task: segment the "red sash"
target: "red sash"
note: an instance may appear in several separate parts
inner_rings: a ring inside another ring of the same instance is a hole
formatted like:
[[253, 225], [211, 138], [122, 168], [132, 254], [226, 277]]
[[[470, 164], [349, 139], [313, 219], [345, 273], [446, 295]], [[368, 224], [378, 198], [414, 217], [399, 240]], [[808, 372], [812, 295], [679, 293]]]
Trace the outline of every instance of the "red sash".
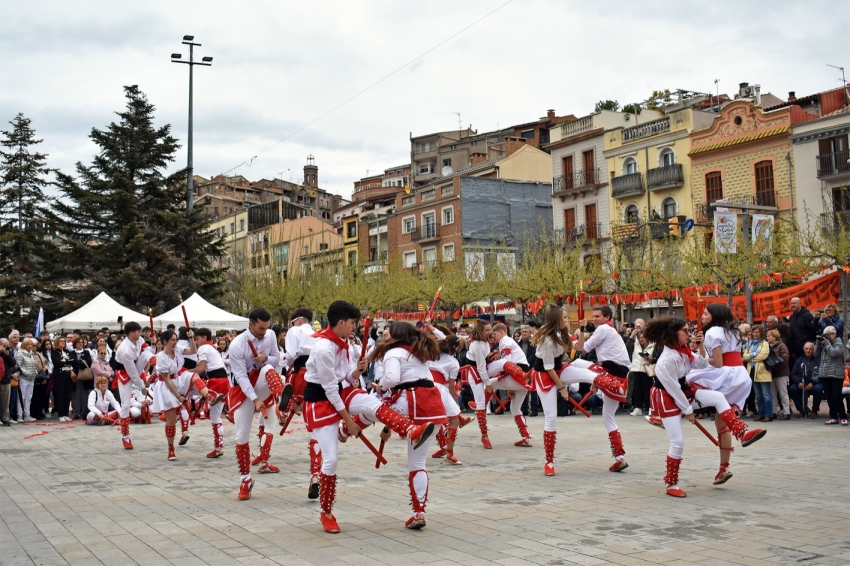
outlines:
[[[115, 382], [125, 385], [131, 381], [130, 377], [124, 369], [120, 369], [115, 372]], [[117, 389], [117, 386], [114, 388]]]
[[728, 352], [722, 354], [723, 365], [732, 367], [735, 366], [743, 366], [743, 361], [742, 356], [740, 352]]
[[650, 393], [650, 398], [651, 414], [664, 418], [676, 416], [682, 414], [674, 400], [667, 392], [659, 388], [652, 387]]
[[[303, 413], [304, 420], [308, 431], [312, 431], [319, 428], [335, 424], [341, 420], [341, 417], [330, 401], [325, 400], [318, 402], [305, 402]], [[348, 411], [352, 399], [358, 395], [368, 393], [364, 390], [348, 386], [344, 388], [339, 394]]]
[[448, 385], [448, 381], [444, 374], [440, 371], [435, 369], [430, 369], [431, 374], [434, 382], [447, 386]]
[[532, 370], [531, 374], [533, 390], [538, 390], [543, 392], [547, 392], [554, 386], [554, 382], [551, 378], [547, 371]]

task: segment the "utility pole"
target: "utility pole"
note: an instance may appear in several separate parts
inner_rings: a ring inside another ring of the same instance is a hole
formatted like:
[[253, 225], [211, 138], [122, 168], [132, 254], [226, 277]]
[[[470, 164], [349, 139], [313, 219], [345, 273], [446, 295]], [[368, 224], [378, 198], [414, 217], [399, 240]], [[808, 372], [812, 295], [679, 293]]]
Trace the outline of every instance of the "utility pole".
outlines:
[[184, 35], [182, 43], [189, 46], [190, 51], [189, 56], [189, 61], [182, 61], [182, 54], [176, 53], [171, 54], [171, 61], [175, 63], [181, 63], [189, 65], [189, 95], [188, 118], [188, 131], [187, 196], [186, 200], [187, 204], [187, 210], [193, 209], [193, 68], [195, 65], [208, 66], [212, 65], [213, 57], [206, 56], [199, 62], [194, 61], [193, 56], [193, 46], [201, 46], [201, 44], [193, 42], [195, 36], [189, 35]]

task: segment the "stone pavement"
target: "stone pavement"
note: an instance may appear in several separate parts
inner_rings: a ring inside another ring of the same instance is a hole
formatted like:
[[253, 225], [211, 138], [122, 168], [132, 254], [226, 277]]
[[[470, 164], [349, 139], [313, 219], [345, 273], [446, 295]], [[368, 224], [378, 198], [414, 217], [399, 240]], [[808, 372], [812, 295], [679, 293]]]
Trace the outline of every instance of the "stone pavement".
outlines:
[[[824, 419], [767, 423], [768, 435], [750, 448], [737, 448], [731, 464], [735, 477], [722, 487], [710, 485], [717, 468], [717, 451], [695, 427], [686, 426], [686, 446], [681, 478], [687, 499], [668, 498], [662, 488], [667, 436], [638, 417], [618, 414], [630, 466], [623, 474], [608, 473], [611, 457], [601, 416], [560, 418], [555, 477], [543, 477], [542, 416], [529, 419], [535, 446], [529, 450], [512, 446], [518, 434], [510, 416], [490, 416], [494, 450], [482, 449], [474, 422], [460, 432], [456, 453], [465, 464], [460, 468], [429, 458], [430, 488], [426, 529], [415, 533], [404, 529], [409, 499], [403, 441], [394, 438], [384, 451], [390, 464], [375, 471], [374, 459], [356, 439], [341, 446], [338, 499], [335, 511], [343, 532], [332, 536], [321, 531], [317, 501], [307, 501], [308, 460], [304, 427], [296, 418], [292, 434], [275, 437], [271, 460], [282, 468], [277, 475], [255, 475], [254, 496], [247, 502], [236, 501], [238, 479], [233, 448], [234, 426], [225, 424], [226, 456], [213, 461], [204, 458], [212, 443], [208, 420], [192, 426], [190, 443], [177, 449], [178, 461], [167, 462], [163, 423], [131, 426], [136, 450], [122, 450], [117, 428], [60, 425], [55, 422], [0, 428], [0, 565], [106, 565], [283, 564], [500, 565], [695, 564], [703, 565], [850, 564], [850, 478], [848, 474], [850, 427], [824, 427]], [[377, 428], [366, 432], [377, 443]]]

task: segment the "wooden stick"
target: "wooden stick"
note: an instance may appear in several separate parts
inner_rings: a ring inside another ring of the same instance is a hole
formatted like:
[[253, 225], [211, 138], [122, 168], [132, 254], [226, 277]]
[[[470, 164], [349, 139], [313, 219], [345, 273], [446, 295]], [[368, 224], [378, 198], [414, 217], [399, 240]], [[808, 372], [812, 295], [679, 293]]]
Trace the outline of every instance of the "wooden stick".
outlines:
[[189, 330], [190, 328], [189, 320], [187, 314], [185, 307], [183, 303], [182, 296], [178, 295], [180, 302], [183, 316], [186, 329]]
[[440, 286], [437, 291], [430, 307], [426, 314], [425, 318], [431, 318], [432, 315], [435, 309], [441, 293], [442, 286]]
[[707, 430], [695, 419], [692, 423], [697, 426], [698, 429], [702, 431], [705, 435], [715, 446], [719, 446], [718, 442], [708, 430]]
[[589, 390], [588, 393], [584, 396], [580, 402], [577, 402], [568, 395], [569, 401], [574, 405], [576, 409], [580, 410], [588, 419], [592, 416], [587, 412], [583, 405], [591, 395], [593, 393]]
[[387, 464], [387, 460], [383, 456], [365, 436], [362, 432], [357, 436], [378, 459], [379, 462], [383, 464]]
[[360, 361], [364, 359], [366, 354], [368, 342], [370, 326], [371, 322], [371, 318], [367, 316], [365, 319], [363, 337], [361, 345]]
[[[377, 470], [380, 467], [381, 463], [382, 456], [385, 444], [385, 441], [382, 437], [379, 447], [378, 456], [375, 466]], [[382, 434], [388, 434], [390, 429], [385, 425]]]

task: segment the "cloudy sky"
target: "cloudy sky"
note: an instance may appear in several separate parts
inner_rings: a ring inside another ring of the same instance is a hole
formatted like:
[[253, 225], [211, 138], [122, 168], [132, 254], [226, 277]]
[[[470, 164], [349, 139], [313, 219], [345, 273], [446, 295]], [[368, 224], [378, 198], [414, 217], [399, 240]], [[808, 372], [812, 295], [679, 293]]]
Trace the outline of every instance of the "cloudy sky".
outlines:
[[[171, 52], [189, 53], [179, 42], [185, 33], [204, 45], [195, 53], [215, 57], [212, 68], [195, 67], [195, 171], [205, 177], [229, 171], [253, 180], [278, 176], [299, 181], [308, 154], [315, 155], [322, 187], [348, 197], [355, 179], [409, 161], [409, 136], [456, 128], [459, 120], [481, 131], [536, 120], [551, 107], [561, 114], [587, 115], [598, 99], [643, 100], [653, 89], [678, 88], [714, 92], [714, 79], [720, 79], [720, 92], [735, 93], [739, 82], [755, 83], [784, 99], [790, 90], [802, 95], [839, 86], [840, 72], [825, 64], [845, 66], [850, 77], [850, 3], [846, 0], [772, 0], [654, 1], [490, 0], [258, 1], [147, 1], [143, 2], [0, 0], [1, 121], [6, 125], [19, 111], [31, 118], [52, 166], [70, 173], [78, 160], [89, 164], [96, 149], [87, 137], [92, 127], [104, 128], [124, 105], [122, 85], [138, 84], [157, 108], [157, 124], [171, 123], [174, 134], [184, 142], [187, 134], [188, 66], [170, 63]], [[414, 62], [301, 131], [295, 132], [416, 58]], [[185, 145], [173, 168], [186, 166]]]

